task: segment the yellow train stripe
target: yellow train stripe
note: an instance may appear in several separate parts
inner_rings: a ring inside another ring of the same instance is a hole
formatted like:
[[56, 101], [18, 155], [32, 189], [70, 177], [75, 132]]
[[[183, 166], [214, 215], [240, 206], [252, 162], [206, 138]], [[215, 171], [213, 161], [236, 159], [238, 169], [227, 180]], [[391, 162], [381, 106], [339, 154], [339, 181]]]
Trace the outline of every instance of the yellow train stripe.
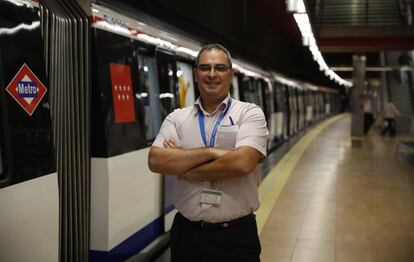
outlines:
[[259, 209], [255, 212], [259, 234], [260, 234], [277, 200], [279, 195], [291, 173], [307, 148], [318, 134], [333, 123], [339, 120], [349, 116], [349, 114], [342, 114], [331, 118], [321, 123], [315, 127], [299, 140], [276, 165], [269, 173], [261, 183], [259, 187], [259, 197], [261, 205]]

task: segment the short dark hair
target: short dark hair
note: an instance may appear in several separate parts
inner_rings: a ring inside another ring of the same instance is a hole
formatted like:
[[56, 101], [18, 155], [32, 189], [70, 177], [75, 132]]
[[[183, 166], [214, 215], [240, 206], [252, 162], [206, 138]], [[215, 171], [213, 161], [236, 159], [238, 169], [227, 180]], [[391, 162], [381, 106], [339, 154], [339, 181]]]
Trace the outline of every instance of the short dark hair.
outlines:
[[231, 69], [232, 67], [232, 59], [229, 51], [223, 46], [219, 44], [215, 43], [212, 44], [204, 45], [200, 51], [199, 52], [196, 58], [195, 65], [197, 68], [199, 61], [199, 59], [202, 53], [207, 50], [211, 50], [214, 49], [223, 51], [226, 55], [228, 60], [228, 64]]

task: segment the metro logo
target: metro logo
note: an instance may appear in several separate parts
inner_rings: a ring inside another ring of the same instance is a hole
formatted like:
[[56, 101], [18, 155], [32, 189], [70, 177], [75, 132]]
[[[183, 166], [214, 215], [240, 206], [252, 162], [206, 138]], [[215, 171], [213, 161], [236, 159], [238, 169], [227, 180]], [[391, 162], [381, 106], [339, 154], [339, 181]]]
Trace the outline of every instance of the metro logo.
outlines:
[[46, 87], [42, 83], [26, 64], [23, 65], [8, 86], [7, 86], [6, 90], [27, 113], [31, 116], [47, 91]]
[[33, 99], [37, 97], [39, 90], [36, 85], [36, 83], [32, 82], [30, 78], [26, 75], [25, 76], [22, 81], [19, 81], [17, 85], [17, 92], [20, 98], [23, 98], [29, 105], [32, 103]]
[[132, 122], [136, 122], [135, 112], [134, 99], [132, 87], [131, 74], [131, 70], [129, 65], [110, 63], [110, 73], [111, 77], [112, 91], [114, 107], [115, 119], [115, 123], [119, 124]]

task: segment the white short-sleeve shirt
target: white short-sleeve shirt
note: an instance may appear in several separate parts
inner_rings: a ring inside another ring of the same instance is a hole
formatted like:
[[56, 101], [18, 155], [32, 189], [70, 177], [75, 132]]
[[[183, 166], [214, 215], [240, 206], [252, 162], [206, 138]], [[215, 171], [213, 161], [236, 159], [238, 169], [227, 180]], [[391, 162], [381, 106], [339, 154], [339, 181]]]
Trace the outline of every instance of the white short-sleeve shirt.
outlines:
[[[200, 130], [198, 116], [200, 108], [204, 115], [206, 139], [209, 142], [215, 125], [222, 111], [226, 109], [227, 105], [231, 99], [231, 106], [219, 126], [216, 135], [214, 146], [233, 150], [243, 146], [249, 146], [259, 151], [262, 155], [266, 156], [268, 133], [265, 117], [261, 108], [254, 104], [233, 100], [229, 96], [219, 105], [215, 112], [210, 114], [203, 109], [199, 97], [193, 106], [177, 109], [166, 117], [152, 146], [163, 147], [163, 139], [173, 139], [183, 149], [205, 147]], [[235, 178], [212, 182], [208, 181], [195, 182], [178, 176], [173, 195], [174, 205], [182, 215], [193, 221], [221, 222], [228, 221], [244, 216], [257, 210], [259, 206], [258, 193], [257, 189], [259, 182], [259, 165], [251, 174]], [[222, 192], [221, 204], [217, 206], [213, 205], [207, 208], [203, 207], [200, 202], [201, 192], [205, 189], [214, 189]]]

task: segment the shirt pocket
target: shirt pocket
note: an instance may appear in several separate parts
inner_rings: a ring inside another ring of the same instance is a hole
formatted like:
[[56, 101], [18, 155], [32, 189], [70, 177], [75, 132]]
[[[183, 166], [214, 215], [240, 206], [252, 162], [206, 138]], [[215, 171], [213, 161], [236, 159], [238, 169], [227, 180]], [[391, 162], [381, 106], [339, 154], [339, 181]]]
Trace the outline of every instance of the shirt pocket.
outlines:
[[217, 131], [217, 147], [233, 150], [235, 149], [236, 139], [239, 128], [238, 126], [234, 125], [230, 126], [220, 126]]

